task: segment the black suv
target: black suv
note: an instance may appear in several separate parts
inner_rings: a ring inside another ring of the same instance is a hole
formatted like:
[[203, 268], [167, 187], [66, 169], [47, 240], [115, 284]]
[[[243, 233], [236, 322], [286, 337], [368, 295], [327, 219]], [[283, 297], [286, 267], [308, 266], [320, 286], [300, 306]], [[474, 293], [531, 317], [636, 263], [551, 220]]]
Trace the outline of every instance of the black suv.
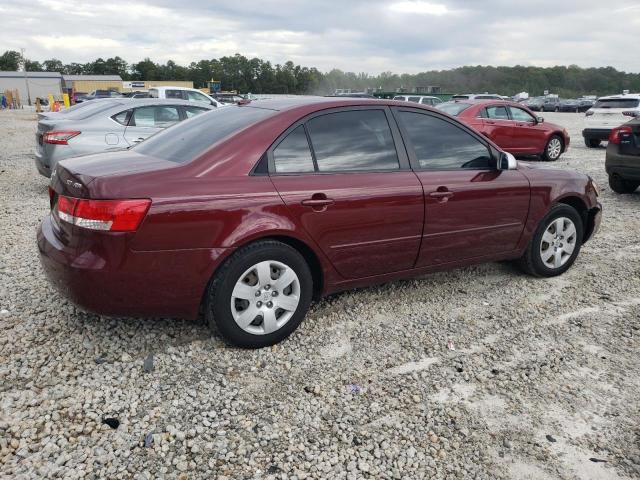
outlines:
[[618, 193], [633, 193], [640, 185], [640, 118], [636, 118], [612, 130], [609, 136], [606, 154], [605, 168], [609, 178], [609, 184], [612, 190]]

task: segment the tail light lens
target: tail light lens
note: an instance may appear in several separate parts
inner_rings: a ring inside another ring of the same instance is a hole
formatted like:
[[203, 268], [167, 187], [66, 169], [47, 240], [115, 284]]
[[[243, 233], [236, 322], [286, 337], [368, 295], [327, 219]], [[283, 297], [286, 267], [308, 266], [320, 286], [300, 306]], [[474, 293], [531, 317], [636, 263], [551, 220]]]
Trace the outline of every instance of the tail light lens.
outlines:
[[69, 140], [74, 137], [82, 133], [79, 131], [54, 131], [56, 130], [47, 132], [43, 135], [43, 142], [50, 144], [67, 145]]
[[151, 199], [103, 200], [82, 199], [63, 196], [59, 196], [57, 206], [59, 219], [80, 227], [95, 230], [117, 232], [131, 232], [136, 231], [146, 214], [151, 204]]
[[631, 135], [633, 132], [631, 127], [625, 126], [615, 128], [610, 132], [608, 140], [609, 144], [620, 144], [621, 138], [619, 138], [623, 135]]
[[594, 112], [590, 110], [589, 110], [585, 112], [585, 116], [588, 116], [586, 117], [590, 116], [594, 114]]

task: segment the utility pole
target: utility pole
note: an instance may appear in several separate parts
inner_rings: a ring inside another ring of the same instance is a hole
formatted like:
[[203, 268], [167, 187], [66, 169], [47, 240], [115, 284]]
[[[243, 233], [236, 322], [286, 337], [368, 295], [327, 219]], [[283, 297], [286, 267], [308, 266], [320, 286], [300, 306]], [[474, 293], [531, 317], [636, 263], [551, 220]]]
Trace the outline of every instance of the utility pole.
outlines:
[[28, 101], [28, 105], [31, 106], [30, 90], [29, 85], [27, 74], [27, 70], [26, 59], [24, 55], [25, 49], [21, 47], [21, 52], [23, 67], [24, 77], [27, 91]]

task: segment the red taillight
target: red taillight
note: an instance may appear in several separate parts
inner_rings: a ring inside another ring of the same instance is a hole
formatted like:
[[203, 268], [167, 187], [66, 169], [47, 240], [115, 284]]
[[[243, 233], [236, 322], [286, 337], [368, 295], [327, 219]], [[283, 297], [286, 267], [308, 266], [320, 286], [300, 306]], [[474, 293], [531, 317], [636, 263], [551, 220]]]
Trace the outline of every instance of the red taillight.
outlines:
[[609, 144], [620, 144], [620, 136], [625, 134], [629, 134], [629, 135], [633, 133], [632, 128], [627, 126], [623, 126], [621, 127], [615, 128], [610, 132], [608, 140]]
[[46, 132], [43, 136], [43, 142], [46, 143], [51, 144], [68, 145], [68, 140], [82, 133], [79, 131], [52, 131]]
[[82, 199], [63, 196], [59, 196], [57, 206], [60, 219], [77, 226], [89, 229], [116, 232], [131, 232], [136, 230], [144, 218], [151, 204], [151, 199], [103, 200]]
[[55, 191], [54, 190], [51, 186], [48, 186], [48, 194], [50, 201], [52, 201], [55, 195]]

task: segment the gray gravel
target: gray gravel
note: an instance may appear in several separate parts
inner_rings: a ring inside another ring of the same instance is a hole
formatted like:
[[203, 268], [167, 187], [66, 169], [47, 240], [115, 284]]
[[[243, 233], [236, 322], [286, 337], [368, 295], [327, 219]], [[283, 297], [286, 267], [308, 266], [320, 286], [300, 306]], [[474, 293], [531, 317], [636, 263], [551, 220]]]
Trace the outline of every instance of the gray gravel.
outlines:
[[[32, 158], [35, 115], [2, 111], [0, 115], [0, 323], [0, 476], [7, 478], [295, 478], [618, 479], [640, 476], [640, 195], [620, 196], [608, 190], [604, 169], [604, 149], [586, 150], [579, 135], [582, 114], [545, 114], [569, 129], [574, 145], [556, 164], [590, 173], [601, 185], [605, 216], [600, 234], [583, 249], [575, 266], [564, 276], [544, 281], [525, 276], [506, 263], [482, 265], [337, 295], [319, 302], [292, 338], [270, 349], [247, 351], [230, 348], [209, 333], [203, 323], [161, 319], [107, 318], [79, 312], [47, 285], [38, 262], [35, 234], [40, 219], [48, 213], [47, 182], [36, 173]], [[118, 419], [117, 430], [103, 422]]]

